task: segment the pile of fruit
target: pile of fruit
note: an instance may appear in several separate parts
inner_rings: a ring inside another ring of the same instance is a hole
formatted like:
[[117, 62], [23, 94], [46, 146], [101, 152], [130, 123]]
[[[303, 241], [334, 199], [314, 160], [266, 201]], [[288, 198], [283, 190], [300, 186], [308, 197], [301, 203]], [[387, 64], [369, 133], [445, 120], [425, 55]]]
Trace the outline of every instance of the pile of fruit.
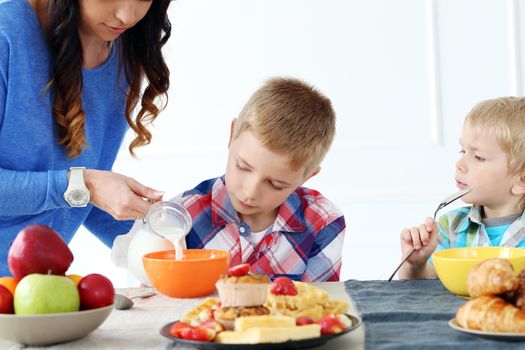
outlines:
[[0, 313], [26, 315], [71, 312], [99, 308], [113, 304], [115, 293], [113, 285], [109, 279], [99, 274], [90, 274], [83, 277], [75, 274], [65, 275], [73, 261], [73, 255], [66, 242], [52, 228], [42, 225], [31, 225], [20, 231], [12, 244], [8, 253], [8, 267], [13, 276], [5, 276], [0, 278]]

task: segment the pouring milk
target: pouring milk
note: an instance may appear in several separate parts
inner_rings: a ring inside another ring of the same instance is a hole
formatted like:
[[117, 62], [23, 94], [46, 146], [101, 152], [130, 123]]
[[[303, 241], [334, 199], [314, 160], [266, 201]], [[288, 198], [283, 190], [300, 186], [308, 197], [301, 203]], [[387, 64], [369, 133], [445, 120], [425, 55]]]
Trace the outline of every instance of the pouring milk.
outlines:
[[175, 250], [175, 259], [183, 259], [183, 250], [185, 247], [185, 237], [191, 229], [192, 223], [191, 217], [184, 207], [177, 203], [171, 202], [157, 202], [150, 207], [143, 221], [142, 229], [137, 232], [133, 237], [128, 248], [128, 267], [133, 275], [141, 282], [145, 284], [152, 285], [151, 284], [144, 269], [142, 257], [146, 254], [151, 252], [167, 250]]
[[156, 226], [154, 229], [156, 233], [164, 238], [170, 242], [174, 246], [175, 252], [175, 260], [183, 260], [183, 241], [187, 233], [185, 230], [178, 227], [170, 226]]

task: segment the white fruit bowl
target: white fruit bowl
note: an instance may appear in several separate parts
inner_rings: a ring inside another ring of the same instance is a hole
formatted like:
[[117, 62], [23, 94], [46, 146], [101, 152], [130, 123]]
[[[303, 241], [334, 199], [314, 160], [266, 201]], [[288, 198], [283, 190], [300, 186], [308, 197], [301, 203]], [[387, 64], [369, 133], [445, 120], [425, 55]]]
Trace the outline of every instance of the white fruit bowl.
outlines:
[[10, 341], [31, 346], [49, 345], [66, 342], [82, 338], [98, 328], [106, 319], [113, 309], [113, 304], [105, 307], [94, 309], [67, 313], [26, 315], [0, 314], [0, 338]]

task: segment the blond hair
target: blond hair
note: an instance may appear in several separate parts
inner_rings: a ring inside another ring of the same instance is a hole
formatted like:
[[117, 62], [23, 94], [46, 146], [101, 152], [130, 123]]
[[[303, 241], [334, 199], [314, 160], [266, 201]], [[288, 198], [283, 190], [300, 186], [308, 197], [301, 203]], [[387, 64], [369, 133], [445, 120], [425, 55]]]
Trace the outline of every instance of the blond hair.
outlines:
[[273, 152], [290, 155], [290, 167], [295, 171], [305, 165], [307, 173], [319, 165], [331, 146], [335, 133], [335, 113], [329, 99], [313, 87], [299, 80], [291, 78], [272, 78], [253, 94], [242, 110], [237, 120], [233, 136], [237, 138], [242, 131], [251, 131], [262, 144]]
[[[521, 175], [525, 174], [525, 98], [517, 97], [501, 97], [501, 98], [486, 100], [481, 102], [474, 106], [465, 119], [473, 129], [479, 132], [489, 129], [495, 136], [498, 143], [508, 156], [508, 170], [513, 175]], [[520, 203], [520, 209], [525, 208], [525, 197], [523, 197]]]
[[498, 143], [507, 154], [509, 162], [508, 164], [510, 173], [515, 174], [525, 173], [525, 98], [511, 97], [503, 97], [495, 99], [487, 100], [481, 102], [474, 106], [467, 116], [465, 122], [472, 126], [474, 130], [486, 129], [487, 127], [494, 134]]

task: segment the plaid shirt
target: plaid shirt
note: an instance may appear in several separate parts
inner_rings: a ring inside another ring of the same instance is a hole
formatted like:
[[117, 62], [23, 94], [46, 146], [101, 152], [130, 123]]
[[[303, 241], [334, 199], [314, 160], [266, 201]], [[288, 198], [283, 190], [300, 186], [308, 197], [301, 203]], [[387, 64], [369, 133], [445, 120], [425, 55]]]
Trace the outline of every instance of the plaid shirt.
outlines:
[[[481, 208], [477, 206], [465, 207], [453, 210], [440, 217], [438, 224], [439, 231], [437, 251], [450, 248], [454, 248], [474, 246], [490, 246], [491, 244], [486, 228], [481, 219]], [[504, 234], [500, 242], [500, 246], [513, 247], [525, 247], [525, 211], [521, 216], [512, 223]]]
[[301, 187], [292, 193], [280, 207], [275, 222], [266, 231], [264, 237], [255, 247], [249, 242], [250, 228], [246, 223], [241, 221], [228, 196], [223, 177], [204, 181], [195, 188], [182, 194], [173, 200], [181, 203], [189, 212], [193, 221], [192, 229], [186, 237], [187, 248], [203, 248], [227, 250], [230, 254], [230, 267], [242, 263], [250, 263], [252, 272], [266, 274], [273, 278], [284, 275], [296, 280], [309, 281], [338, 281], [341, 267], [341, 256], [344, 236], [345, 222], [342, 213], [328, 200], [316, 191]]

